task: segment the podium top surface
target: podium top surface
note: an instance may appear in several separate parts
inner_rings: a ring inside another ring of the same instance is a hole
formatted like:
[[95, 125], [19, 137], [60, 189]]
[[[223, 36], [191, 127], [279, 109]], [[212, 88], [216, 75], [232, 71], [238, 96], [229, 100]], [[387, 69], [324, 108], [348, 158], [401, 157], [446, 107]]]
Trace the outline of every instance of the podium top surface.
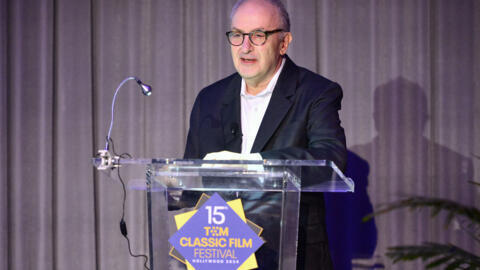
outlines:
[[101, 170], [112, 169], [116, 167], [145, 167], [148, 173], [159, 179], [166, 177], [182, 178], [205, 177], [248, 178], [266, 179], [274, 183], [287, 174], [293, 179], [298, 182], [298, 189], [304, 192], [354, 192], [354, 184], [353, 180], [345, 176], [332, 161], [326, 160], [271, 160], [267, 159], [261, 160], [212, 160], [190, 159], [135, 158], [103, 157], [97, 157], [92, 160], [95, 167]]
[[[284, 160], [274, 159], [252, 160], [214, 160], [192, 159], [184, 159], [162, 158], [119, 158], [113, 160], [119, 165], [152, 165], [150, 164], [168, 165], [189, 166], [194, 165], [215, 164], [236, 165], [234, 164], [252, 165], [275, 166], [286, 166], [290, 167], [307, 166], [332, 166], [333, 162], [326, 160]], [[95, 167], [99, 168], [102, 163], [102, 158], [97, 157], [92, 159]]]

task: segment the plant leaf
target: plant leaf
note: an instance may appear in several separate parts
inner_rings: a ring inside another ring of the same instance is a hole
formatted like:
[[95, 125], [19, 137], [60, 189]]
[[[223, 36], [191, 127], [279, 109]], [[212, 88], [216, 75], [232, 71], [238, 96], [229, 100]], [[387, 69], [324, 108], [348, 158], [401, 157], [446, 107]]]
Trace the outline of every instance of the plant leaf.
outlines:
[[445, 263], [452, 259], [453, 255], [448, 255], [450, 256], [446, 256], [439, 258], [441, 259], [434, 260], [427, 265], [426, 264], [426, 269], [430, 269], [436, 267]]
[[453, 270], [457, 269], [460, 265], [464, 264], [464, 262], [460, 260], [455, 260], [455, 261], [447, 265], [448, 266], [444, 269], [447, 270]]
[[423, 197], [417, 196], [419, 197], [412, 197], [402, 200], [387, 204], [386, 206], [375, 212], [366, 216], [362, 219], [364, 222], [369, 220], [375, 216], [381, 215], [387, 213], [397, 209], [405, 208], [409, 209], [414, 210], [418, 208], [432, 208], [432, 215], [435, 216], [441, 211], [447, 212], [446, 227], [452, 222], [453, 218], [457, 216], [462, 217], [469, 219], [471, 223], [480, 224], [480, 210], [474, 207], [469, 206], [461, 204], [451, 200], [438, 198], [433, 198]]
[[472, 181], [471, 180], [467, 182], [469, 182], [469, 183], [480, 186], [480, 182]]
[[454, 245], [450, 244], [424, 243], [420, 245], [404, 246], [397, 246], [389, 248], [386, 254], [395, 263], [402, 261], [410, 261], [418, 259], [429, 262], [426, 268], [433, 268], [448, 263], [449, 269], [454, 269], [461, 265], [463, 269], [469, 268], [476, 269], [480, 269], [480, 257], [474, 254], [464, 250]]

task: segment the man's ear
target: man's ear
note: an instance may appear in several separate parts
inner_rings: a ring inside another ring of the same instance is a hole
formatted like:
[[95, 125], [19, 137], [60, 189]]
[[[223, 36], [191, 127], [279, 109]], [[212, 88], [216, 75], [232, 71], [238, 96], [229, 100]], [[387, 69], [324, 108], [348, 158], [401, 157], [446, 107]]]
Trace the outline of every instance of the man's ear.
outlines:
[[291, 32], [286, 32], [284, 37], [283, 38], [281, 43], [280, 44], [280, 55], [285, 55], [287, 51], [288, 47], [291, 42], [293, 38]]

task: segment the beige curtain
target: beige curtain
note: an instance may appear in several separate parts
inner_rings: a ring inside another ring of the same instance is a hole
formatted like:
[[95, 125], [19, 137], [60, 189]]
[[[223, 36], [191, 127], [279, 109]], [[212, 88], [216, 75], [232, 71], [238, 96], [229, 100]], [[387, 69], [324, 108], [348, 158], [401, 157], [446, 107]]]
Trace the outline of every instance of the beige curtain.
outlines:
[[[135, 75], [154, 87], [154, 94], [147, 98], [138, 93], [133, 83], [125, 85], [118, 97], [113, 135], [117, 152], [127, 152], [136, 157], [182, 157], [190, 110], [196, 95], [202, 87], [234, 72], [224, 34], [229, 28], [229, 15], [233, 0], [140, 0], [64, 1], [0, 0], [0, 269], [142, 269], [143, 261], [128, 257], [126, 243], [119, 233], [122, 191], [120, 184], [93, 169], [90, 158], [103, 146], [110, 118], [110, 104], [115, 88], [127, 76]], [[363, 179], [360, 192], [373, 207], [410, 195], [439, 196], [478, 206], [478, 189], [467, 183], [469, 179], [479, 181], [480, 163], [473, 155], [480, 155], [480, 37], [480, 3], [474, 0], [404, 1], [370, 0], [284, 0], [292, 21], [293, 42], [289, 54], [295, 62], [340, 83], [345, 91], [341, 115], [351, 156], [356, 156], [349, 165], [351, 176]], [[441, 220], [429, 220], [427, 212], [413, 213], [397, 212], [375, 219], [376, 235], [374, 252], [360, 258], [362, 242], [349, 246], [349, 253], [354, 259], [353, 265], [383, 263], [387, 269], [421, 269], [419, 262], [392, 266], [384, 254], [388, 246], [433, 241], [453, 242], [475, 252], [480, 251], [472, 240], [454, 226], [445, 232]], [[145, 221], [145, 200], [143, 192], [128, 190], [126, 218], [133, 248], [138, 253], [148, 253]], [[332, 199], [352, 208], [352, 197]], [[366, 175], [356, 175], [355, 166], [368, 166]], [[140, 172], [125, 172], [126, 180], [142, 176]]]

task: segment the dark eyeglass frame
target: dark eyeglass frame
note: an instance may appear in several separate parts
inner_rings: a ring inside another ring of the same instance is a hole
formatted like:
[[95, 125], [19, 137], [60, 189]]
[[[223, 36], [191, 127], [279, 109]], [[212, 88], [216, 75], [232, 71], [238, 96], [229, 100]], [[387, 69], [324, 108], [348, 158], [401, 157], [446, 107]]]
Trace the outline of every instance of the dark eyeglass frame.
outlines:
[[[285, 30], [281, 29], [274, 29], [276, 30], [267, 31], [259, 30], [255, 30], [251, 32], [247, 33], [242, 33], [238, 31], [230, 31], [226, 32], [227, 39], [230, 45], [231, 44], [233, 46], [241, 46], [245, 40], [245, 35], [248, 35], [250, 41], [253, 45], [260, 46], [266, 43], [267, 40], [269, 36], [275, 33], [280, 32], [285, 32]], [[265, 34], [265, 39], [263, 43], [261, 44], [256, 44], [254, 41], [253, 43], [252, 36], [256, 33], [261, 33]], [[242, 35], [242, 39], [241, 43], [237, 45], [232, 43], [230, 40], [230, 35], [233, 33], [237, 33], [241, 35]]]

